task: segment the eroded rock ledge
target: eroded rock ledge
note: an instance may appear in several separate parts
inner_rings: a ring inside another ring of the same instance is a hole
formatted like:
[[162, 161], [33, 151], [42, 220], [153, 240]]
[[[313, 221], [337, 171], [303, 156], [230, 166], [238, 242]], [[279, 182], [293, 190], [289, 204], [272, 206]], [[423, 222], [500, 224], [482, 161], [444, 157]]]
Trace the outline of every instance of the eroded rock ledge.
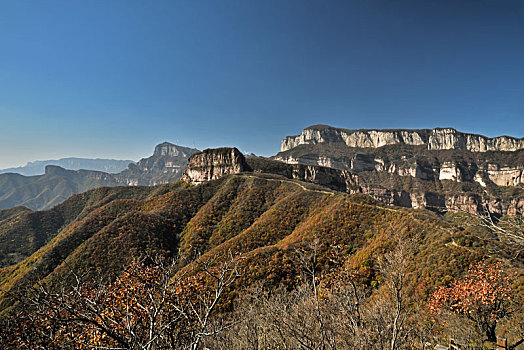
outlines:
[[460, 132], [452, 128], [443, 128], [412, 130], [350, 130], [321, 125], [315, 125], [304, 129], [300, 135], [286, 137], [281, 144], [281, 153], [304, 144], [335, 143], [343, 143], [349, 147], [366, 148], [376, 148], [388, 145], [402, 144], [416, 146], [424, 146], [429, 150], [463, 149], [473, 152], [502, 151], [514, 151], [524, 148], [524, 139], [505, 136], [490, 138], [485, 136], [465, 133]]
[[246, 172], [269, 174], [291, 179], [309, 182], [330, 188], [334, 190], [353, 194], [358, 193], [366, 194], [375, 199], [386, 204], [410, 208], [425, 208], [439, 212], [444, 212], [450, 210], [462, 210], [472, 212], [483, 211], [487, 206], [492, 213], [515, 215], [524, 212], [524, 190], [517, 188], [512, 189], [517, 193], [498, 193], [497, 186], [485, 188], [476, 183], [441, 182], [437, 179], [427, 180], [402, 176], [386, 172], [366, 171], [358, 174], [347, 170], [331, 168], [317, 165], [297, 164], [287, 164], [280, 161], [259, 157], [245, 157], [235, 148], [221, 148], [219, 149], [209, 149], [194, 155], [189, 159], [188, 166], [183, 178], [187, 182], [198, 184], [217, 179], [225, 175]]
[[193, 155], [189, 158], [186, 171], [185, 172], [182, 179], [187, 182], [197, 184], [217, 179], [228, 174], [234, 174], [250, 170], [242, 153], [236, 148], [218, 148], [216, 149], [207, 149], [202, 152]]

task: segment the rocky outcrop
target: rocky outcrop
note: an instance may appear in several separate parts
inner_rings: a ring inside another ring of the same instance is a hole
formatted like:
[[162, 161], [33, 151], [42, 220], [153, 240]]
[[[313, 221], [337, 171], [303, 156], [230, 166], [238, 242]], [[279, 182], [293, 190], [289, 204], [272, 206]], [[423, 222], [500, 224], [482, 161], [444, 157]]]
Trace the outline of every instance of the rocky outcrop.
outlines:
[[188, 159], [187, 168], [182, 179], [187, 182], [194, 184], [198, 184], [217, 179], [225, 175], [238, 173], [250, 170], [242, 153], [237, 148], [219, 148], [215, 149], [207, 149], [202, 152], [193, 155]]
[[277, 174], [292, 179], [310, 182], [336, 190], [354, 194], [365, 194], [385, 204], [409, 208], [424, 208], [443, 213], [450, 210], [462, 210], [470, 212], [481, 212], [487, 207], [492, 213], [514, 215], [524, 213], [524, 189], [513, 188], [513, 193], [508, 193], [501, 195], [497, 189], [490, 188], [486, 189], [479, 184], [472, 182], [451, 182], [441, 183], [437, 178], [430, 180], [424, 180], [419, 178], [402, 176], [392, 173], [369, 171], [358, 173], [315, 165], [295, 164], [288, 164], [273, 160], [257, 157], [248, 157], [247, 162], [253, 172]]
[[362, 148], [376, 148], [384, 146], [401, 144], [415, 146], [423, 146], [429, 150], [463, 149], [473, 152], [502, 151], [514, 151], [524, 148], [524, 139], [505, 136], [490, 138], [484, 136], [459, 132], [452, 128], [444, 128], [413, 130], [350, 130], [321, 125], [305, 128], [299, 136], [288, 136], [281, 142], [281, 153], [305, 144], [334, 143], [343, 143], [349, 147]]
[[121, 183], [129, 186], [140, 185], [156, 185], [163, 184], [180, 180], [186, 168], [187, 162], [190, 156], [201, 151], [196, 149], [184, 147], [165, 142], [156, 146], [153, 155], [147, 158], [143, 158], [135, 164], [130, 164], [127, 170], [117, 174], [117, 178]]
[[497, 164], [487, 164], [487, 166], [483, 169], [481, 171], [483, 178], [487, 178], [494, 183], [499, 186], [516, 186], [524, 183], [524, 166], [520, 165], [515, 167], [503, 166], [502, 167]]

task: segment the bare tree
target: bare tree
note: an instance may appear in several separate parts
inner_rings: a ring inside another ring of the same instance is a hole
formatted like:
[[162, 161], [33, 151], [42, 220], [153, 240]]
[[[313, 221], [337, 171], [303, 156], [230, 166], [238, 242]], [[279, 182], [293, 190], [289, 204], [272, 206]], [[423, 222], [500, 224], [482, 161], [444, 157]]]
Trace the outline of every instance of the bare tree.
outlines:
[[379, 268], [385, 282], [388, 297], [390, 298], [394, 308], [389, 325], [391, 331], [389, 348], [392, 350], [398, 349], [401, 338], [407, 336], [405, 327], [407, 318], [405, 288], [406, 276], [408, 265], [412, 260], [414, 255], [416, 246], [414, 238], [404, 237], [399, 231], [393, 231], [393, 242], [394, 246], [392, 250], [384, 255], [379, 261]]
[[317, 268], [317, 257], [319, 246], [319, 242], [316, 238], [310, 245], [307, 250], [296, 250], [297, 257], [302, 267], [305, 281], [310, 285], [313, 292], [313, 304], [320, 334], [320, 338], [317, 344], [315, 344], [310, 348], [315, 349], [335, 348], [333, 338], [328, 336], [328, 333], [321, 308], [321, 304], [319, 292], [319, 286], [321, 279], [320, 273]]
[[109, 284], [99, 283], [94, 284], [87, 274], [79, 275], [71, 272], [73, 283], [65, 283], [53, 288], [42, 282], [19, 298], [21, 309], [16, 316], [19, 320], [16, 326], [3, 331], [9, 335], [4, 338], [4, 344], [15, 344], [19, 349], [58, 348], [101, 349], [198, 349], [203, 338], [215, 335], [231, 326], [233, 323], [211, 324], [210, 318], [227, 289], [239, 277], [238, 258], [229, 255], [221, 264], [218, 259], [202, 260], [184, 272], [178, 272], [176, 260], [168, 261], [162, 258], [146, 258], [133, 261], [115, 281]]
[[480, 225], [496, 235], [500, 240], [512, 245], [517, 248], [517, 254], [516, 259], [524, 250], [524, 219], [522, 215], [507, 216], [502, 220], [497, 219], [490, 211], [488, 206], [486, 204], [484, 211], [474, 214], [479, 220]]

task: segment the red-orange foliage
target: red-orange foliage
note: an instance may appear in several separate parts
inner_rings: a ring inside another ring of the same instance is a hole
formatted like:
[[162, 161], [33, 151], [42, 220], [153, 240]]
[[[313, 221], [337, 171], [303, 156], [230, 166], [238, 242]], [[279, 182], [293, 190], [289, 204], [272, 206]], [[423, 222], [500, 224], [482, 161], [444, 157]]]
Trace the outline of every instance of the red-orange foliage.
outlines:
[[115, 281], [107, 285], [92, 285], [86, 277], [74, 274], [76, 282], [69, 286], [71, 290], [60, 287], [57, 291], [49, 290], [43, 283], [37, 290], [29, 290], [26, 296], [20, 299], [24, 307], [4, 327], [0, 327], [0, 346], [5, 345], [14, 349], [59, 348], [84, 349], [169, 349], [196, 348], [203, 337], [216, 334], [229, 326], [226, 322], [217, 326], [211, 324], [210, 318], [222, 296], [239, 275], [237, 268], [237, 259], [232, 257], [227, 262], [219, 263], [213, 260], [198, 262], [199, 270], [189, 270], [186, 274], [177, 272], [176, 260], [167, 264], [163, 258], [154, 258], [151, 263], [144, 260], [133, 261]]
[[469, 270], [465, 278], [454, 281], [450, 287], [442, 287], [436, 290], [428, 301], [429, 309], [436, 314], [445, 308], [459, 314], [463, 315], [475, 322], [481, 332], [485, 334], [490, 341], [495, 341], [495, 328], [498, 321], [507, 315], [507, 303], [510, 298], [511, 290], [509, 287], [509, 278], [502, 268], [500, 262], [488, 265], [482, 262], [480, 262]]

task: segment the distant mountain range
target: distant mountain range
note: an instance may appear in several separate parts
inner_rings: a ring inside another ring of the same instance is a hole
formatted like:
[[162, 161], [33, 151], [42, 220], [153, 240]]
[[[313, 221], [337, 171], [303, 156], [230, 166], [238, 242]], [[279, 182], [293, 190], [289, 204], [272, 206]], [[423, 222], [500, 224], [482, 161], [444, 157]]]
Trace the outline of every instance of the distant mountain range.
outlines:
[[[375, 335], [389, 328], [402, 304], [408, 331], [427, 341], [434, 329], [441, 334], [439, 322], [447, 322], [449, 314], [430, 314], [426, 306], [434, 293], [463, 279], [467, 270], [481, 261], [500, 262], [511, 279], [507, 310], [515, 310], [496, 326], [497, 332], [516, 344], [521, 335], [524, 275], [522, 220], [524, 209], [524, 142], [513, 137], [488, 138], [447, 129], [419, 130], [348, 130], [316, 125], [282, 141], [282, 151], [272, 158], [245, 156], [237, 148], [195, 149], [164, 143], [156, 146], [153, 155], [116, 174], [90, 170], [69, 170], [48, 164], [43, 175], [0, 174], [0, 209], [0, 229], [0, 349], [2, 340], [2, 317], [9, 318], [8, 329], [23, 329], [11, 326], [25, 306], [16, 302], [38, 281], [51, 292], [69, 284], [78, 275], [90, 286], [101, 281], [112, 281], [137, 257], [156, 254], [166, 257], [178, 256], [175, 278], [187, 276], [188, 286], [207, 298], [210, 284], [220, 284], [220, 272], [211, 278], [198, 273], [203, 270], [213, 271], [226, 256], [238, 257], [238, 278], [224, 289], [223, 308], [212, 316], [250, 323], [253, 310], [264, 309], [268, 312], [259, 318], [265, 328], [269, 318], [282, 325], [280, 315], [288, 317], [285, 325], [303, 324], [299, 337], [319, 330], [318, 315], [326, 315], [327, 324], [344, 324], [343, 320], [367, 320], [357, 329], [358, 342], [367, 337], [376, 345]], [[449, 326], [455, 337], [457, 324], [464, 330], [475, 325], [459, 314]], [[253, 332], [241, 327], [222, 339], [252, 338]], [[83, 302], [82, 296], [105, 303], [108, 298], [90, 298], [92, 292], [72, 294]], [[130, 295], [146, 291], [140, 282], [123, 294]], [[491, 224], [468, 212], [485, 214], [489, 207]], [[247, 346], [206, 346], [206, 348], [243, 349]], [[398, 278], [402, 274], [402, 289], [390, 288]], [[315, 284], [322, 293], [322, 300], [313, 292]], [[387, 348], [389, 339], [380, 345], [365, 348]], [[338, 348], [363, 348], [342, 343]], [[127, 319], [129, 311], [113, 313]], [[263, 304], [252, 304], [256, 294]], [[130, 303], [122, 303], [122, 310], [128, 310]], [[117, 323], [115, 335], [123, 329]], [[301, 304], [293, 304], [295, 300], [307, 300]], [[301, 294], [288, 294], [298, 289]], [[302, 322], [312, 316], [314, 321]]]
[[200, 151], [194, 149], [178, 146], [165, 142], [155, 147], [155, 151], [151, 157], [145, 158], [136, 163], [129, 163], [128, 168], [116, 174], [106, 172], [90, 170], [67, 170], [60, 166], [48, 165], [44, 168], [44, 175], [28, 176], [12, 173], [0, 174], [0, 209], [21, 206], [34, 210], [48, 209], [62, 202], [74, 194], [103, 186], [133, 186], [142, 185], [146, 186], [162, 184], [179, 180], [184, 172], [189, 156]]
[[4, 169], [0, 169], [0, 174], [5, 173], [15, 173], [26, 176], [30, 176], [43, 175], [45, 172], [45, 167], [49, 165], [58, 166], [70, 170], [78, 170], [82, 169], [87, 170], [101, 171], [109, 173], [118, 173], [126, 169], [128, 165], [135, 162], [131, 160], [99, 159], [77, 158], [71, 157], [69, 158], [63, 158], [55, 160], [49, 160], [28, 162], [25, 166]]
[[[261, 172], [312, 182], [340, 191], [352, 193], [364, 193], [386, 204], [414, 208], [424, 207], [439, 211], [456, 210], [478, 211], [489, 205], [491, 211], [502, 214], [514, 214], [524, 211], [524, 139], [505, 136], [493, 138], [460, 132], [451, 128], [444, 128], [413, 130], [350, 130], [321, 125], [305, 128], [300, 135], [285, 137], [281, 145], [281, 152], [270, 159], [250, 156], [245, 159], [251, 164], [245, 165], [244, 156], [237, 150], [221, 149], [201, 154], [190, 161], [190, 170], [185, 179], [197, 184], [218, 178], [227, 174], [255, 170]], [[153, 186], [180, 180], [187, 168], [190, 157], [201, 151], [196, 149], [179, 146], [166, 142], [156, 146], [152, 156], [128, 165], [127, 169], [114, 174], [90, 170], [66, 170], [57, 166], [48, 165], [43, 175], [27, 177], [17, 174], [0, 174], [0, 209], [21, 206], [34, 210], [46, 209], [62, 202], [73, 194], [102, 186]]]

